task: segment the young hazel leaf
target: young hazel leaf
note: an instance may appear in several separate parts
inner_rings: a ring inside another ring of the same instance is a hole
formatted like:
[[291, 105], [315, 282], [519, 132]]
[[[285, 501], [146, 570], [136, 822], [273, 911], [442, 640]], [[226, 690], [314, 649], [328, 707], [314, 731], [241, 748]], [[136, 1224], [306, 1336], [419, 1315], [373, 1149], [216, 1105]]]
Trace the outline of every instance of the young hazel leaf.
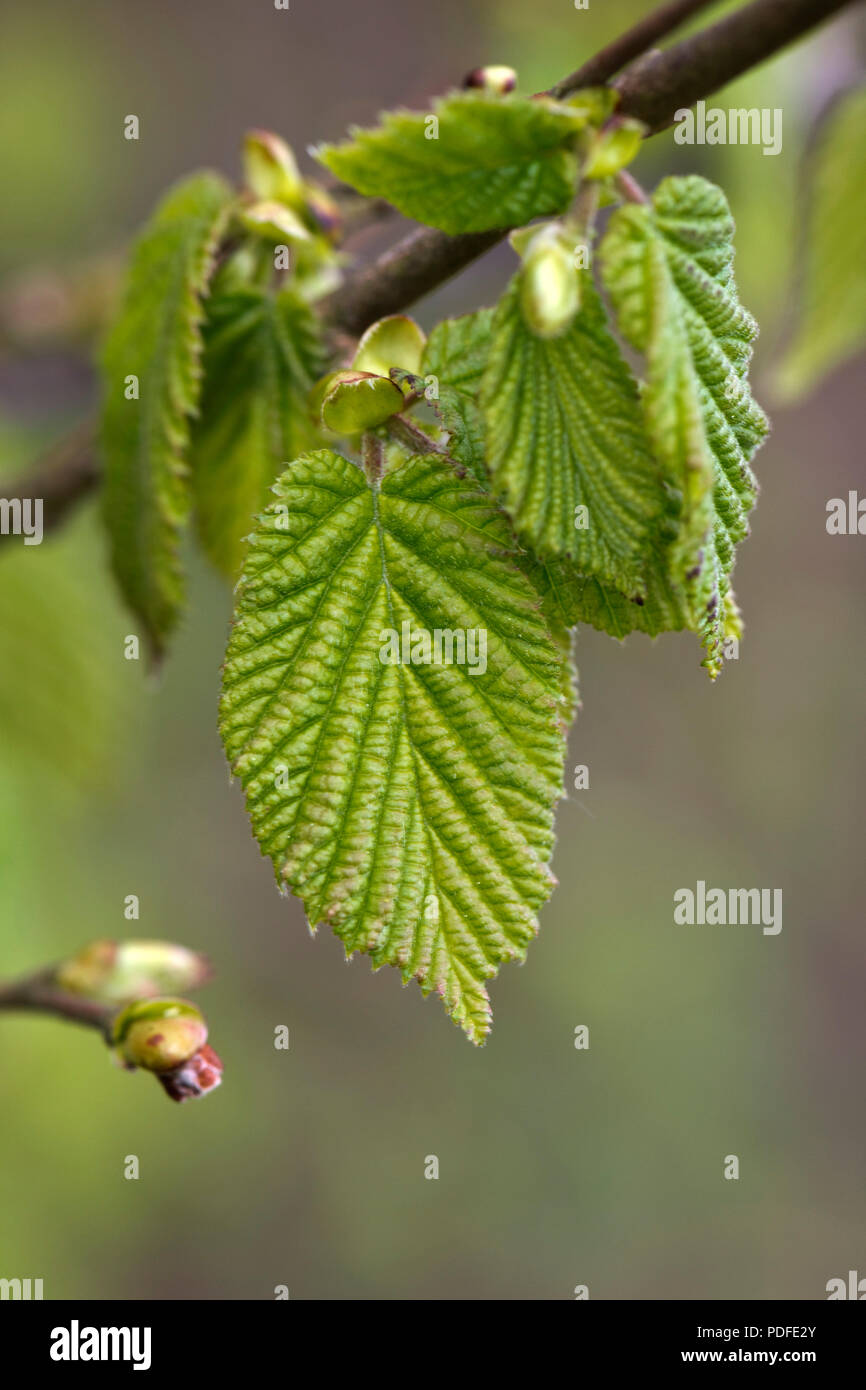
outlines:
[[522, 959], [537, 926], [535, 912], [550, 893], [553, 808], [562, 788], [565, 718], [569, 714], [562, 645], [551, 637], [531, 583], [508, 556], [510, 529], [487, 495], [435, 456], [412, 457], [372, 488], [357, 467], [328, 450], [302, 456], [283, 474], [247, 552], [224, 672], [221, 729], [229, 761], [243, 783], [255, 836], [275, 867], [278, 880], [302, 898], [311, 924], [329, 923], [350, 955], [359, 950], [440, 994], [450, 1015], [479, 1044], [491, 1027], [485, 983], [505, 960]]
[[383, 114], [381, 126], [372, 130], [352, 129], [349, 143], [320, 147], [316, 155], [336, 176], [366, 195], [384, 197], [407, 216], [452, 234], [522, 225], [537, 216], [564, 210], [574, 193], [578, 170], [577, 159], [571, 147], [575, 134], [587, 124], [588, 113], [548, 99], [530, 99], [511, 95], [498, 97], [476, 91], [451, 94], [435, 104], [435, 115], [402, 111]]
[[493, 488], [501, 493], [519, 536], [541, 555], [569, 555], [582, 575], [597, 577], [629, 594], [642, 592], [642, 570], [649, 540], [665, 504], [658, 466], [646, 444], [637, 386], [609, 330], [604, 309], [588, 272], [582, 272], [582, 306], [567, 331], [555, 338], [538, 338], [528, 326], [521, 305], [519, 275], [512, 281], [497, 309], [481, 395], [487, 430], [487, 456]]
[[[655, 536], [647, 551], [642, 576], [645, 592], [629, 597], [597, 579], [580, 574], [573, 561], [564, 556], [528, 557], [522, 564], [541, 597], [552, 628], [560, 633], [583, 621], [620, 639], [637, 630], [654, 637], [663, 632], [688, 628], [689, 619], [684, 602], [667, 577], [665, 552], [659, 536]], [[484, 370], [490, 350], [493, 310], [485, 310], [441, 323], [430, 335], [421, 372], [435, 376], [439, 397], [438, 412], [451, 437], [448, 447], [450, 455], [466, 466], [483, 484], [487, 478], [484, 421], [478, 401]], [[671, 499], [664, 499], [667, 512], [671, 510]]]
[[218, 568], [233, 581], [238, 577], [247, 537], [259, 512], [269, 499], [271, 487], [290, 459], [318, 441], [307, 407], [308, 392], [326, 365], [318, 322], [304, 302], [288, 287], [271, 296], [259, 288], [250, 287], [221, 293], [217, 289], [209, 302], [205, 332], [204, 377], [200, 415], [193, 427], [190, 456], [198, 528], [205, 550]]
[[490, 345], [493, 317], [493, 310], [483, 309], [457, 318], [444, 320], [433, 330], [426, 344], [420, 371], [434, 392], [432, 400], [444, 427], [450, 434], [449, 453], [481, 482], [486, 478], [483, 416], [478, 401], [478, 395]]
[[647, 432], [676, 509], [674, 535], [665, 549], [664, 580], [673, 587], [688, 616], [688, 626], [700, 635], [707, 654], [703, 663], [714, 678], [721, 669], [724, 637], [740, 634], [739, 614], [728, 596], [735, 544], [748, 533], [747, 516], [758, 490], [749, 464], [768, 427], [766, 418], [751, 396], [746, 375], [758, 326], [738, 302], [733, 276], [733, 221], [723, 192], [698, 176], [664, 179], [649, 204], [625, 206], [613, 214], [601, 248], [603, 274], [625, 338], [646, 356], [647, 378], [643, 401]]
[[668, 577], [664, 547], [657, 540], [651, 546], [644, 575], [645, 591], [641, 596], [631, 598], [596, 578], [581, 575], [569, 559], [548, 560], [544, 564], [543, 584], [538, 584], [548, 605], [552, 603], [564, 622], [571, 624], [584, 622], [621, 640], [636, 630], [654, 638], [665, 632], [686, 630], [690, 627], [689, 614], [683, 594], [675, 588]]
[[189, 513], [186, 458], [191, 418], [197, 408], [200, 385], [202, 303], [218, 241], [228, 215], [232, 191], [221, 177], [207, 172], [191, 176], [168, 193], [138, 241], [128, 276], [124, 304], [105, 348], [103, 367], [105, 401], [102, 424], [102, 446], [105, 463], [104, 514], [109, 534], [112, 564], [125, 599], [140, 620], [154, 655], [159, 657], [179, 615], [184, 591], [177, 551], [180, 530]]
[[862, 86], [841, 97], [826, 119], [811, 157], [812, 171], [811, 186], [806, 196], [808, 241], [806, 246], [805, 301], [798, 332], [780, 368], [778, 380], [779, 393], [791, 398], [801, 393], [847, 357], [866, 345], [866, 144], [862, 138], [866, 116], [866, 86]]

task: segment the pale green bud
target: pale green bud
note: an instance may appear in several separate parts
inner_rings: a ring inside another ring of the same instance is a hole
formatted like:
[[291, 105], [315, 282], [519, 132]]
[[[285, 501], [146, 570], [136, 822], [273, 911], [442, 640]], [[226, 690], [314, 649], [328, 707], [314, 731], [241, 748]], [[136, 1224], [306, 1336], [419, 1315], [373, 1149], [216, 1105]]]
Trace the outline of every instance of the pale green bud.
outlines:
[[419, 374], [426, 340], [424, 333], [413, 319], [404, 315], [393, 315], [384, 318], [368, 327], [359, 342], [353, 363], [355, 370], [387, 377], [392, 367], [400, 368], [413, 374]]
[[583, 177], [593, 179], [610, 177], [631, 162], [638, 152], [648, 128], [641, 122], [628, 118], [622, 118], [597, 135], [583, 168]]
[[334, 433], [352, 435], [374, 429], [403, 408], [404, 399], [400, 388], [388, 378], [376, 374], [353, 370], [333, 373], [324, 392], [314, 387], [313, 397], [321, 397], [320, 419], [323, 425]]
[[207, 1041], [208, 1032], [203, 1016], [193, 1003], [171, 997], [135, 1001], [118, 1015], [113, 1027], [112, 1040], [122, 1061], [129, 1067], [138, 1067], [158, 1073], [173, 1071], [189, 1061]]
[[257, 200], [286, 202], [295, 205], [302, 200], [303, 184], [291, 147], [278, 136], [265, 130], [252, 130], [245, 136], [243, 151], [244, 182]]
[[574, 261], [573, 252], [553, 228], [544, 228], [528, 247], [520, 277], [520, 299], [523, 315], [532, 332], [541, 338], [554, 338], [566, 332], [580, 308], [580, 280]]
[[280, 202], [263, 200], [241, 206], [238, 213], [239, 219], [246, 230], [275, 243], [286, 240], [309, 242], [311, 238], [310, 232], [296, 213]]
[[205, 957], [175, 943], [135, 939], [126, 941], [96, 940], [84, 948], [75, 956], [61, 963], [55, 971], [55, 981], [64, 990], [108, 1003], [120, 1003], [130, 1000], [196, 989], [210, 977], [210, 967]]
[[618, 94], [613, 87], [594, 87], [582, 89], [563, 99], [561, 104], [585, 118], [588, 124], [599, 126], [611, 116], [619, 99]]

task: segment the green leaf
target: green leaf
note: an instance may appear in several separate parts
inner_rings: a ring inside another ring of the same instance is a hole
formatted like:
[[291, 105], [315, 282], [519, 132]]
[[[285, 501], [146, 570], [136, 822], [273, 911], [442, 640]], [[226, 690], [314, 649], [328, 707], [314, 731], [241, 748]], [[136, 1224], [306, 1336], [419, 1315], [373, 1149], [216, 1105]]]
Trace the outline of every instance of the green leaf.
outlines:
[[584, 622], [621, 640], [636, 630], [653, 638], [667, 631], [679, 631], [689, 628], [689, 614], [682, 595], [672, 584], [666, 572], [664, 551], [658, 546], [653, 546], [645, 573], [645, 592], [631, 598], [594, 578], [581, 575], [569, 560], [547, 561], [546, 590], [549, 594], [548, 602], [554, 601], [565, 620], [571, 623]]
[[699, 634], [706, 650], [704, 664], [714, 678], [721, 669], [724, 637], [739, 631], [739, 617], [728, 597], [736, 543], [748, 533], [747, 517], [758, 491], [749, 463], [769, 426], [751, 396], [746, 375], [758, 326], [738, 302], [733, 276], [733, 223], [723, 192], [698, 176], [664, 179], [649, 204], [621, 207], [612, 217], [601, 248], [603, 274], [625, 338], [646, 356], [647, 381], [643, 396], [647, 432], [676, 510], [661, 564], [660, 581], [673, 588], [687, 618], [687, 626]]
[[405, 315], [390, 315], [370, 325], [360, 339], [352, 364], [355, 370], [377, 374], [387, 377], [391, 368], [398, 368], [413, 374], [418, 373], [425, 344], [425, 336], [415, 321]]
[[861, 86], [840, 98], [824, 123], [811, 156], [812, 175], [803, 200], [808, 210], [803, 309], [796, 335], [779, 369], [776, 387], [785, 398], [797, 396], [866, 344], [866, 146], [862, 137], [866, 119], [866, 87]]
[[[169, 191], [136, 245], [128, 277], [124, 304], [107, 343], [103, 360], [104, 394], [102, 445], [105, 463], [104, 513], [109, 535], [113, 568], [126, 601], [140, 620], [154, 654], [159, 657], [180, 613], [184, 587], [178, 556], [178, 538], [189, 512], [188, 472], [185, 459], [192, 417], [199, 398], [202, 306], [218, 240], [227, 219], [231, 198], [230, 188], [219, 176], [206, 172], [193, 176]], [[138, 381], [138, 399], [126, 398], [126, 383], [133, 375]]]
[[[329, 450], [301, 456], [284, 474], [250, 544], [225, 664], [220, 726], [230, 764], [243, 783], [255, 835], [281, 882], [302, 898], [311, 924], [329, 923], [350, 954], [366, 951], [377, 968], [386, 962], [441, 996], [448, 1011], [476, 1043], [490, 1031], [490, 1007], [484, 983], [504, 960], [521, 959], [537, 927], [535, 912], [550, 892], [553, 806], [560, 793], [564, 751], [562, 719], [567, 710], [561, 643], [552, 640], [531, 584], [509, 557], [510, 529], [488, 497], [434, 456], [411, 458], [371, 488], [358, 468]], [[457, 631], [475, 634], [475, 664], [390, 663], [389, 631], [401, 641], [406, 622], [421, 651], [420, 632]], [[485, 670], [480, 660], [481, 632], [487, 633]]]
[[625, 117], [619, 119], [608, 129], [600, 132], [593, 143], [583, 169], [583, 177], [589, 179], [602, 179], [611, 177], [632, 161], [639, 151], [648, 129], [642, 122]]
[[243, 559], [246, 538], [270, 494], [270, 488], [291, 458], [318, 441], [307, 407], [308, 393], [324, 366], [324, 351], [316, 318], [291, 289], [285, 288], [272, 296], [257, 287], [215, 293], [209, 302], [205, 331], [204, 382], [199, 419], [194, 423], [190, 454], [197, 523], [204, 548], [215, 565], [232, 580], [236, 579]]
[[321, 420], [326, 429], [342, 435], [357, 435], [376, 428], [402, 409], [404, 398], [400, 387], [388, 377], [378, 376], [372, 373], [347, 370], [335, 373], [321, 403]]
[[477, 400], [489, 348], [493, 317], [493, 310], [484, 309], [453, 319], [444, 320], [432, 332], [426, 345], [420, 370], [434, 392], [433, 403], [444, 427], [451, 436], [449, 450], [453, 457], [471, 471], [480, 482], [486, 478], [483, 416]]
[[320, 147], [316, 155], [336, 176], [366, 195], [383, 197], [408, 216], [452, 234], [521, 225], [542, 214], [563, 211], [573, 196], [579, 168], [572, 147], [576, 133], [587, 124], [588, 113], [548, 99], [533, 100], [512, 95], [500, 97], [472, 91], [451, 94], [435, 104], [435, 115], [402, 111], [383, 114], [381, 126], [372, 130], [352, 129], [349, 143]]
[[513, 279], [496, 312], [481, 396], [487, 426], [487, 456], [493, 487], [501, 494], [521, 538], [541, 555], [570, 555], [581, 574], [594, 576], [629, 592], [641, 593], [644, 556], [665, 502], [657, 465], [646, 443], [637, 386], [609, 330], [602, 304], [588, 273], [582, 273], [582, 307], [565, 333], [555, 338], [539, 338], [530, 330], [521, 308], [520, 276]]

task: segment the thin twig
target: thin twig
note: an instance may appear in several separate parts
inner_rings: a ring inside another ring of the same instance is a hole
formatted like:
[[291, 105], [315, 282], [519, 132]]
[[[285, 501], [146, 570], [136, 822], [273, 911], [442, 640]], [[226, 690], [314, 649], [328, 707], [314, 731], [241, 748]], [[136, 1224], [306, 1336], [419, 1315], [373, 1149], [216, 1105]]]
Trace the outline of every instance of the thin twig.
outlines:
[[718, 0], [673, 0], [653, 12], [596, 54], [574, 72], [553, 86], [548, 94], [560, 99], [580, 89], [604, 84], [627, 64], [644, 53], [694, 15], [716, 3]]
[[750, 4], [726, 16], [710, 27], [657, 55], [634, 72], [626, 72], [615, 84], [620, 94], [618, 111], [644, 121], [653, 134], [672, 124], [677, 110], [690, 107], [698, 100], [709, 96], [743, 73], [750, 70], [857, 0], [755, 0]]
[[[650, 57], [630, 74], [626, 72], [617, 85], [621, 97], [617, 112], [643, 119], [652, 130], [665, 128], [677, 110], [694, 103], [795, 40], [855, 0], [755, 0], [696, 35]], [[358, 335], [375, 319], [404, 308], [431, 292], [508, 234], [509, 229], [453, 237], [433, 229], [419, 228], [329, 296], [322, 306], [333, 326]], [[692, 66], [698, 65], [701, 80], [696, 80]]]
[[615, 179], [618, 189], [626, 201], [641, 204], [646, 204], [649, 200], [644, 190], [635, 178], [626, 170], [620, 170], [617, 174]]
[[49, 970], [0, 986], [0, 1011], [36, 1011], [50, 1014], [58, 1018], [97, 1028], [108, 1043], [111, 1036], [111, 1024], [117, 1010], [86, 997], [73, 994], [58, 987], [54, 981], [53, 972]]

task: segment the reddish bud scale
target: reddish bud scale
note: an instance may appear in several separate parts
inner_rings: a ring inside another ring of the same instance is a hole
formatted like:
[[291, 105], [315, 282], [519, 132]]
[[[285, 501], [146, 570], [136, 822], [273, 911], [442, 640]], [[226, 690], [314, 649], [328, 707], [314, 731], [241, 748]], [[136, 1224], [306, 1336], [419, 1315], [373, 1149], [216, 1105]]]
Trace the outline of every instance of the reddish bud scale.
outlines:
[[170, 1072], [158, 1073], [158, 1078], [169, 1097], [177, 1102], [200, 1097], [221, 1084], [223, 1067], [221, 1060], [209, 1045], [205, 1044], [181, 1065]]

